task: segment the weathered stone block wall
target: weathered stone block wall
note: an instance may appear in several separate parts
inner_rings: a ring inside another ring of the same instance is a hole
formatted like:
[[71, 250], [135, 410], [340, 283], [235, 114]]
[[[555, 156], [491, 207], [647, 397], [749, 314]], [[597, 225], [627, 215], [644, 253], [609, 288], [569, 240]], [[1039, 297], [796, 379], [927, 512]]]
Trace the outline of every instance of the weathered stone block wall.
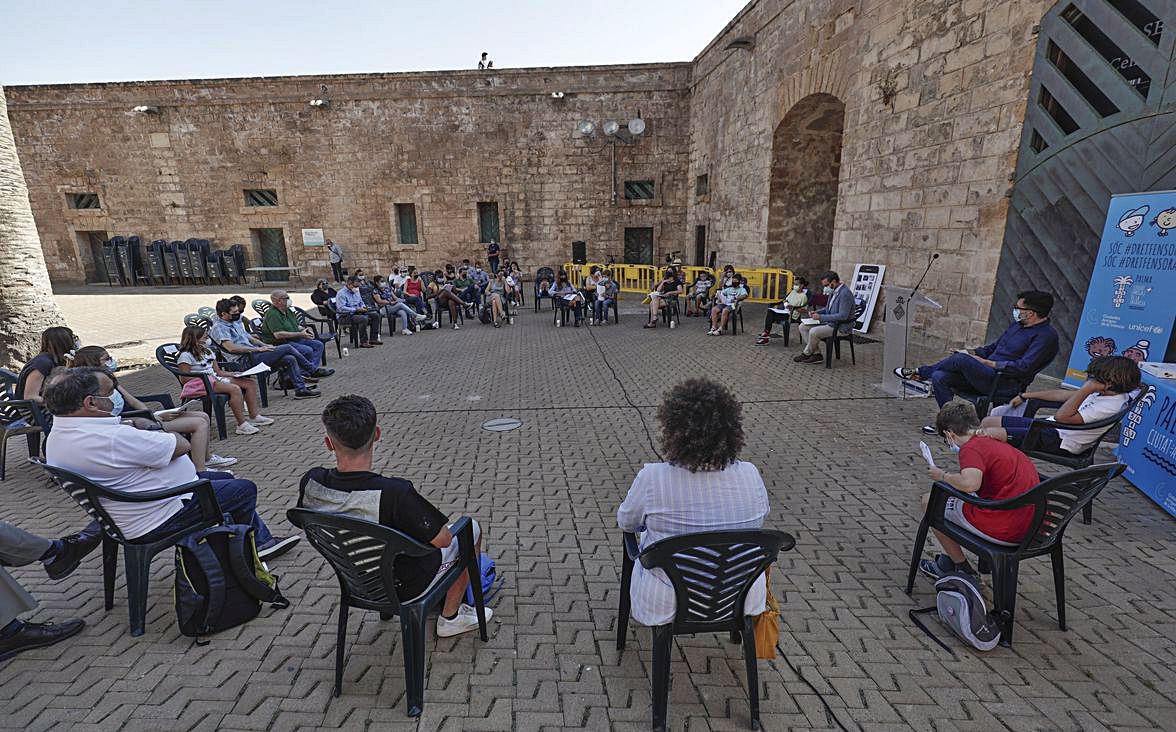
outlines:
[[[719, 250], [719, 261], [767, 262], [773, 131], [795, 105], [811, 94], [831, 94], [846, 103], [845, 126], [832, 246], [832, 265], [848, 278], [856, 262], [887, 264], [886, 282], [913, 285], [934, 250], [942, 254], [924, 287], [946, 307], [925, 324], [926, 341], [933, 346], [976, 342], [984, 337], [1008, 203], [1009, 174], [1014, 170], [1036, 39], [1035, 26], [1051, 3], [1046, 0], [1004, 1], [978, 0], [758, 0], [749, 4], [695, 60], [691, 114], [690, 175], [709, 175], [710, 193], [704, 200], [692, 195], [688, 223], [708, 226], [711, 246]], [[727, 47], [739, 38], [754, 40], [752, 50]]]
[[[622, 257], [625, 226], [653, 227], [656, 254], [685, 248], [690, 65], [685, 63], [628, 66], [364, 75], [9, 87], [10, 113], [49, 270], [55, 282], [79, 282], [93, 265], [76, 232], [95, 231], [153, 239], [209, 238], [219, 247], [239, 242], [251, 247], [250, 228], [283, 228], [290, 263], [314, 274], [329, 272], [325, 251], [301, 243], [301, 228], [320, 228], [346, 248], [349, 264], [387, 269], [395, 261], [429, 265], [481, 255], [476, 203], [498, 202], [505, 254], [532, 268], [568, 260], [571, 240], [587, 240], [591, 258]], [[601, 134], [588, 139], [573, 133], [578, 120], [631, 119], [640, 113], [648, 128], [633, 144], [615, 145], [617, 200], [613, 200], [613, 148]], [[416, 205], [418, 240], [416, 247], [399, 244], [395, 203]], [[657, 193], [653, 201], [625, 201], [622, 186], [625, 179], [654, 179]], [[276, 188], [278, 208], [245, 207], [244, 188]], [[65, 204], [68, 192], [98, 192], [102, 210], [73, 210]], [[158, 105], [159, 114], [134, 113], [135, 105]], [[315, 97], [330, 100], [323, 109], [308, 106]]]

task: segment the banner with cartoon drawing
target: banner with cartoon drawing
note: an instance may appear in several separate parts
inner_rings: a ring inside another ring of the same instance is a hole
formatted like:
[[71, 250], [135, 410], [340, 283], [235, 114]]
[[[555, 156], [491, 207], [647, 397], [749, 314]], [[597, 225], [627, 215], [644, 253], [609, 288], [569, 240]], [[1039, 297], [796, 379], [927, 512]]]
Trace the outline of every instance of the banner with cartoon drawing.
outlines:
[[1176, 380], [1161, 379], [1145, 372], [1143, 376], [1144, 395], [1123, 421], [1120, 434], [1120, 444], [1116, 451], [1118, 458], [1127, 465], [1126, 478], [1168, 512], [1176, 516]]
[[1176, 191], [1117, 194], [1110, 201], [1099, 252], [1092, 274], [1064, 381], [1070, 386], [1080, 386], [1086, 378], [1085, 370], [1092, 357], [1106, 355], [1124, 355], [1136, 361], [1165, 361], [1176, 315], [1176, 232]]

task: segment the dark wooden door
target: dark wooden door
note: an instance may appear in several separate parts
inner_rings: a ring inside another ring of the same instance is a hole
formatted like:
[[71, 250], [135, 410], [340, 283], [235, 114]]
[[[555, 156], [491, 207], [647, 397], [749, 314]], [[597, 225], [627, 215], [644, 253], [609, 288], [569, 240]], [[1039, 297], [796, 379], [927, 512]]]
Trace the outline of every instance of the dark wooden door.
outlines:
[[706, 225], [697, 225], [696, 230], [695, 243], [694, 262], [695, 266], [705, 266], [706, 242]]
[[[284, 237], [283, 229], [277, 228], [254, 229], [261, 267], [288, 267], [289, 263]], [[267, 281], [283, 281], [288, 279], [289, 273], [284, 271], [263, 272], [263, 279]]]
[[624, 231], [624, 264], [640, 264], [653, 265], [653, 227], [626, 227]]

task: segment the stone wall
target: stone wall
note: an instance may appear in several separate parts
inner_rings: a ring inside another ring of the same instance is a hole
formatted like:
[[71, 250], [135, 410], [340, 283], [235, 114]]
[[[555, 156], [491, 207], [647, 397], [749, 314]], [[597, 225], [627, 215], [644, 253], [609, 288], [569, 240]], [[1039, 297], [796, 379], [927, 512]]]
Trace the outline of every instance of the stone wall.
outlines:
[[829, 94], [845, 103], [844, 132], [832, 240], [832, 265], [848, 278], [855, 262], [887, 264], [886, 282], [913, 286], [934, 250], [942, 254], [926, 284], [928, 293], [946, 307], [925, 324], [926, 342], [936, 346], [975, 343], [984, 337], [1008, 203], [1009, 174], [1014, 170], [1036, 39], [1035, 26], [1050, 3], [1043, 0], [1008, 1], [980, 0], [760, 0], [749, 3], [694, 61], [691, 113], [690, 176], [708, 175], [710, 194], [690, 197], [689, 224], [708, 226], [711, 245], [719, 251], [718, 260], [760, 264], [771, 260], [768, 241], [777, 240], [770, 229], [773, 134], [792, 109], [812, 94]]
[[[385, 273], [396, 260], [429, 265], [481, 254], [477, 202], [498, 202], [505, 253], [532, 268], [568, 260], [571, 240], [587, 240], [591, 258], [622, 257], [624, 227], [653, 227], [656, 255], [685, 247], [690, 64], [421, 73], [9, 87], [10, 113], [44, 250], [54, 282], [78, 282], [95, 270], [82, 231], [141, 236], [142, 240], [208, 238], [221, 247], [238, 241], [255, 248], [250, 229], [282, 228], [291, 264], [317, 274], [329, 271], [322, 247], [303, 247], [301, 228], [320, 228], [345, 247], [351, 265], [379, 266]], [[573, 133], [579, 120], [632, 119], [640, 114], [647, 126], [641, 137], [615, 145], [617, 198], [613, 200], [613, 148], [599, 130], [592, 138]], [[395, 203], [416, 204], [418, 245], [400, 245]], [[626, 201], [622, 190], [625, 179], [655, 180], [655, 199]], [[243, 189], [276, 189], [278, 207], [246, 207]], [[97, 192], [101, 209], [70, 209], [66, 193]], [[158, 113], [134, 113], [136, 105], [158, 106]], [[329, 102], [319, 109], [307, 102], [321, 98]]]

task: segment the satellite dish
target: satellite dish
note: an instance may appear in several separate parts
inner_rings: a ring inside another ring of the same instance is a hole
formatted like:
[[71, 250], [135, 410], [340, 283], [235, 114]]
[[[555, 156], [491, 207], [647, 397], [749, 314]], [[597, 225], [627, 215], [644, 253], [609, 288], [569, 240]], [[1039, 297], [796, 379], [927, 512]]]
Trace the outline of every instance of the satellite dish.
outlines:
[[603, 131], [605, 135], [612, 136], [616, 134], [619, 130], [619, 123], [614, 120], [608, 120], [603, 123]]
[[581, 120], [576, 126], [576, 131], [582, 135], [591, 135], [595, 130], [595, 124], [589, 120]]
[[634, 118], [628, 122], [627, 128], [630, 133], [634, 135], [639, 135], [643, 133], [646, 128], [645, 122], [640, 118]]

